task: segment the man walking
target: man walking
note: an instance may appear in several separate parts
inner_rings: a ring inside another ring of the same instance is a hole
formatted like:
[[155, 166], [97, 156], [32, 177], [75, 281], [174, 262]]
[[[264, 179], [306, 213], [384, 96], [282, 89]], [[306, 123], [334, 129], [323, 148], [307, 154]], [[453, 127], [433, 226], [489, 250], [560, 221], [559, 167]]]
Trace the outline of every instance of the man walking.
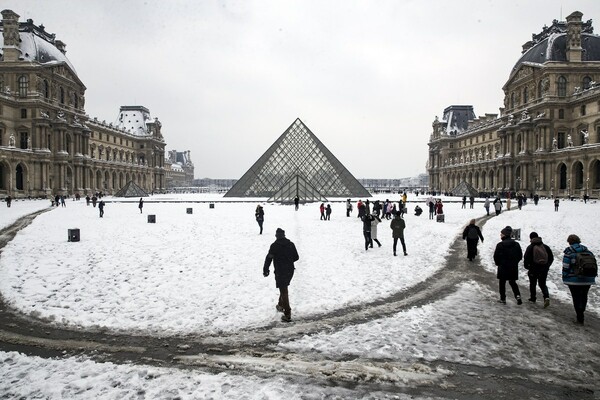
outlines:
[[546, 283], [546, 281], [550, 266], [553, 262], [554, 257], [550, 248], [542, 242], [542, 238], [535, 232], [531, 232], [529, 236], [531, 244], [527, 248], [524, 255], [524, 268], [528, 270], [528, 275], [530, 282], [530, 297], [528, 300], [534, 304], [536, 301], [536, 283], [542, 292], [544, 300], [544, 308], [548, 307], [550, 303], [549, 296], [549, 292]]
[[138, 207], [140, 211], [140, 213], [142, 213], [143, 205], [143, 198], [140, 198], [139, 202]]
[[276, 286], [280, 292], [279, 300], [276, 306], [276, 310], [285, 314], [280, 318], [284, 322], [291, 322], [291, 308], [289, 302], [288, 287], [294, 274], [294, 262], [298, 261], [299, 257], [296, 249], [294, 243], [285, 237], [285, 231], [277, 227], [276, 234], [276, 241], [270, 247], [269, 252], [265, 259], [263, 270], [264, 277], [267, 277], [270, 272], [269, 270], [272, 260], [274, 265], [274, 271]]
[[469, 224], [464, 230], [462, 235], [463, 239], [467, 241], [467, 258], [472, 262], [477, 254], [477, 247], [478, 241], [480, 238], [483, 244], [484, 239], [481, 232], [480, 228], [475, 224], [477, 220], [471, 219]]
[[104, 214], [104, 208], [105, 204], [103, 200], [99, 200], [101, 201], [98, 204], [99, 214], [100, 218], [102, 218]]
[[400, 240], [403, 250], [404, 255], [407, 256], [406, 247], [403, 233], [406, 225], [401, 213], [397, 212], [394, 218], [391, 222], [390, 227], [392, 229], [393, 241], [393, 255], [396, 256], [397, 243], [399, 239]]
[[500, 303], [506, 304], [506, 282], [509, 282], [518, 305], [522, 304], [519, 288], [516, 282], [518, 279], [518, 263], [523, 257], [522, 250], [518, 242], [511, 238], [512, 228], [508, 226], [501, 230], [501, 241], [497, 245], [493, 256], [495, 264], [497, 265], [497, 277], [499, 281], [499, 285]]

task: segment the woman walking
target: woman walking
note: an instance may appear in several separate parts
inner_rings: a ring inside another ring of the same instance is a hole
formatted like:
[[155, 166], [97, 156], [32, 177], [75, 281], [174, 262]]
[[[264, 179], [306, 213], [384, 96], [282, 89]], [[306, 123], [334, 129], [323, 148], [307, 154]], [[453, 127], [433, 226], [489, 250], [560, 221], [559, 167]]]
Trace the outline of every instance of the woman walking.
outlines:
[[476, 220], [472, 218], [469, 224], [463, 232], [463, 240], [467, 240], [467, 257], [469, 261], [473, 261], [473, 260], [477, 254], [477, 245], [480, 238], [483, 244], [484, 239], [481, 232], [480, 228], [475, 224]]

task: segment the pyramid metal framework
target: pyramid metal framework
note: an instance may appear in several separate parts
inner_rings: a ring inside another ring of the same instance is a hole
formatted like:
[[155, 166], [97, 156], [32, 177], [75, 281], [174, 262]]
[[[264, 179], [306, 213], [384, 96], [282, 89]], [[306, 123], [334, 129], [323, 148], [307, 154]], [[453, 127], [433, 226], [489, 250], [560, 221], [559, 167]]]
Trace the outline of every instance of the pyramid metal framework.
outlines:
[[269, 197], [270, 201], [291, 202], [297, 195], [302, 202], [309, 201], [322, 201], [329, 197], [371, 197], [371, 195], [310, 130], [302, 121], [298, 118], [269, 148], [225, 195], [225, 197]]
[[476, 197], [479, 196], [479, 192], [475, 189], [469, 184], [465, 181], [461, 181], [451, 192], [453, 196], [468, 196], [468, 197], [472, 196]]
[[146, 192], [140, 187], [132, 181], [128, 181], [126, 185], [114, 194], [114, 197], [148, 197], [148, 193]]

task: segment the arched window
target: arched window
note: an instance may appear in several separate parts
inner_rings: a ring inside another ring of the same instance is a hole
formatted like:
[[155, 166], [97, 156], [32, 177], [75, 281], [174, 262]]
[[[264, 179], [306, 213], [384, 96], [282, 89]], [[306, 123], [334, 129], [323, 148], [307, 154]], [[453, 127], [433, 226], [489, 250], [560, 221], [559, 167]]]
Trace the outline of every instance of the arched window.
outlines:
[[25, 75], [21, 75], [18, 79], [18, 92], [20, 97], [27, 97], [28, 92], [29, 80], [27, 76]]
[[24, 190], [24, 172], [23, 167], [19, 163], [16, 168], [15, 183], [16, 189], [19, 190]]
[[583, 169], [583, 165], [581, 162], [577, 162], [574, 167], [575, 179], [575, 188], [578, 189], [582, 189], [584, 181], [583, 177], [584, 173]]
[[560, 76], [558, 79], [558, 96], [561, 97], [566, 97], [567, 89], [567, 81], [565, 77], [564, 76]]
[[585, 90], [590, 89], [591, 85], [591, 83], [592, 79], [588, 76], [587, 76], [583, 78], [582, 85], [582, 89]]
[[528, 88], [524, 88], [523, 91], [523, 104], [526, 104], [527, 103], [529, 99], [528, 98]]
[[560, 168], [559, 177], [559, 189], [567, 189], [567, 168], [565, 164], [562, 164]]

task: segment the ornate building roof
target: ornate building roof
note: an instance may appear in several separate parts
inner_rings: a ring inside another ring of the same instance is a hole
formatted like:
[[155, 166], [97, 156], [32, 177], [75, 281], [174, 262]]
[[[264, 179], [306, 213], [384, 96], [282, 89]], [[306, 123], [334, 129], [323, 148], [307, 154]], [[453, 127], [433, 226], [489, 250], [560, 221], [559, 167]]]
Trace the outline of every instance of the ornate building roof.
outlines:
[[[32, 19], [29, 19], [25, 22], [18, 22], [19, 39], [17, 47], [20, 51], [20, 60], [35, 62], [42, 64], [54, 64], [65, 63], [76, 74], [76, 70], [66, 56], [66, 44], [60, 40], [56, 40], [55, 35], [46, 32], [43, 25], [35, 26]], [[4, 35], [0, 35], [0, 53], [4, 45]], [[5, 25], [0, 21], [0, 32], [4, 32]]]
[[[550, 61], [563, 62], [567, 62], [568, 25], [566, 21], [562, 21], [554, 20], [550, 27], [544, 26], [542, 30], [539, 34], [532, 34], [532, 40], [523, 45], [523, 54], [512, 69], [515, 73], [523, 63], [531, 63], [542, 64]], [[593, 33], [592, 19], [585, 22], [581, 23], [581, 35], [582, 61], [600, 61], [600, 36]]]

